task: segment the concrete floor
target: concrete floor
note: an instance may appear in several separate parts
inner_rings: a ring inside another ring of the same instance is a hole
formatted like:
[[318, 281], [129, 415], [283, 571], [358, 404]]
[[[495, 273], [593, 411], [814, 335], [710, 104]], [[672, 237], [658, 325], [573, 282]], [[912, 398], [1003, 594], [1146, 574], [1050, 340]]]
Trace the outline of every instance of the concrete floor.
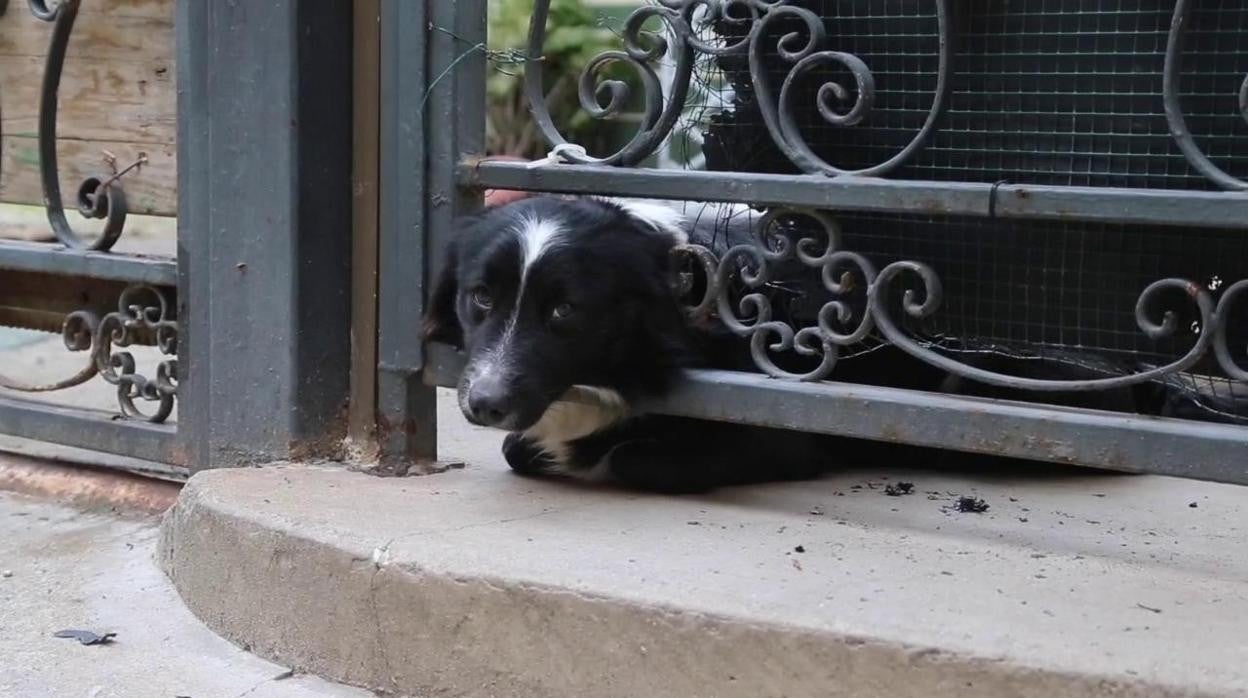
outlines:
[[[279, 679], [288, 668], [259, 659], [215, 635], [191, 615], [153, 561], [158, 522], [155, 518], [86, 513], [15, 494], [0, 493], [0, 662], [0, 696], [16, 698], [170, 698], [297, 697], [314, 696], [362, 698], [373, 694], [302, 675]], [[114, 643], [106, 646], [83, 646], [74, 641], [51, 637], [64, 628], [118, 633]]]
[[[926, 696], [978, 696], [1115, 695], [1248, 695], [1248, 559], [1241, 551], [1248, 529], [1248, 489], [1164, 478], [1105, 475], [1051, 468], [905, 470], [886, 463], [856, 463], [822, 482], [745, 488], [688, 498], [655, 497], [514, 477], [500, 460], [498, 432], [467, 426], [443, 393], [440, 434], [447, 457], [468, 462], [466, 469], [428, 478], [381, 480], [336, 469], [286, 468], [212, 473], [181, 508], [184, 526], [167, 538], [181, 557], [173, 566], [193, 609], [213, 627], [262, 654], [345, 680], [414, 695], [515, 696], [745, 696], [820, 696], [901, 696], [899, 686]], [[157, 520], [87, 513], [0, 493], [0, 571], [0, 639], [0, 696], [361, 696], [370, 694], [302, 676], [276, 681], [287, 667], [266, 662], [220, 638], [193, 617], [153, 561]], [[84, 647], [50, 635], [68, 627], [120, 633], [109, 647]], [[980, 516], [948, 511], [957, 493], [983, 497], [992, 507]], [[904, 479], [917, 485], [915, 495], [888, 498], [882, 487]], [[612, 690], [586, 690], [599, 679], [611, 681]], [[820, 693], [831, 684], [854, 693]], [[393, 662], [376, 675], [378, 657]]]
[[[823, 482], [738, 489], [696, 498], [650, 497], [513, 477], [499, 459], [500, 434], [465, 424], [443, 394], [440, 436], [447, 459], [467, 461], [467, 469], [423, 479], [379, 480], [337, 470], [297, 468], [217, 473], [196, 483], [164, 550], [192, 605], [214, 627], [270, 656], [389, 690], [420, 687], [435, 695], [630, 697], [897, 696], [1205, 695], [1248, 696], [1248, 556], [1248, 489], [1170, 479], [1097, 475], [1053, 468], [903, 470], [887, 463], [855, 463]], [[223, 640], [194, 618], [152, 559], [158, 536], [156, 519], [88, 513], [0, 492], [0, 578], [0, 697], [371, 696], [303, 675], [278, 680], [287, 671]], [[58, 337], [0, 329], [0, 371], [28, 378], [70, 375], [86, 357], [65, 351]], [[124, 460], [0, 436], [0, 450], [99, 464], [126, 465]], [[116, 410], [114, 390], [99, 380], [49, 397], [62, 404]], [[88, 648], [50, 635], [67, 627], [119, 633], [115, 644]], [[137, 252], [169, 252], [166, 230], [122, 238]], [[955, 494], [984, 497], [992, 507], [981, 515], [949, 512]], [[915, 482], [916, 495], [887, 498], [882, 487], [900, 480]], [[139, 348], [140, 366], [154, 367], [155, 353]]]
[[[169, 582], [153, 561], [159, 519], [150, 516], [91, 513], [16, 494], [0, 492], [0, 659], [0, 697], [33, 698], [74, 696], [132, 698], [187, 696], [202, 698], [313, 696], [352, 697], [372, 696], [368, 691], [335, 685], [304, 674], [282, 679], [289, 668], [267, 662], [219, 638], [188, 612]], [[58, 335], [0, 327], [0, 372], [34, 383], [73, 375], [88, 357], [67, 351]], [[128, 459], [0, 435], [0, 451], [21, 455], [0, 457], [8, 475], [29, 456], [96, 465], [143, 467]], [[175, 253], [174, 221], [133, 216], [116, 251], [168, 256]], [[116, 389], [97, 378], [80, 387], [34, 397], [55, 404], [117, 412]], [[7, 236], [35, 239], [47, 229], [42, 208], [0, 206]], [[72, 628], [118, 633], [115, 643], [107, 646], [86, 646], [51, 636], [55, 631]], [[163, 357], [152, 347], [130, 347], [142, 370], [151, 370]], [[62, 495], [74, 488], [60, 482]], [[92, 222], [75, 224], [91, 230]]]
[[[447, 398], [441, 401], [444, 451], [469, 467], [426, 478], [378, 479], [337, 469], [289, 467], [208, 472], [192, 480], [166, 525], [165, 563], [188, 604], [215, 629], [269, 656], [302, 663], [338, 680], [421, 696], [731, 698], [797, 697], [1248, 696], [1248, 555], [1248, 488], [1157, 477], [1120, 476], [1046, 466], [905, 469], [889, 463], [846, 463], [844, 470], [818, 482], [738, 488], [698, 497], [659, 497], [513, 476], [498, 456], [498, 433], [467, 426]], [[983, 498], [991, 507], [980, 515], [951, 511], [959, 494]], [[916, 494], [890, 498], [884, 488], [899, 481], [913, 482]]]

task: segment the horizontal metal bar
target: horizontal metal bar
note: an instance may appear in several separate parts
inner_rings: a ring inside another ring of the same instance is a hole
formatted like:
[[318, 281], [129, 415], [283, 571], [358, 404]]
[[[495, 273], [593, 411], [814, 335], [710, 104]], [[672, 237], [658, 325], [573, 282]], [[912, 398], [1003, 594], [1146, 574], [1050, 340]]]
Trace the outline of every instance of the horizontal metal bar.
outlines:
[[176, 443], [176, 425], [152, 423], [117, 419], [117, 415], [101, 411], [69, 408], [17, 398], [0, 397], [0, 433], [40, 441], [172, 465], [180, 465], [182, 461]]
[[[1176, 476], [1248, 485], [1248, 427], [1158, 418], [832, 382], [807, 383], [774, 379], [758, 374], [696, 369], [669, 396], [637, 407], [649, 412], [804, 431], [1131, 472]], [[450, 387], [456, 383], [464, 359], [451, 347], [432, 345], [425, 373], [427, 382]]]
[[1033, 219], [1079, 220], [1135, 224], [1194, 226], [1239, 229], [1248, 229], [1248, 193], [1078, 187], [895, 180], [847, 176], [831, 178], [820, 175], [782, 175], [563, 165], [530, 166], [525, 163], [472, 161], [460, 165], [459, 180], [463, 186], [573, 194], [585, 194], [814, 207], [836, 210]]
[[177, 265], [174, 259], [123, 255], [119, 254], [66, 249], [56, 244], [3, 241], [0, 245], [0, 269], [58, 274], [69, 276], [81, 276], [159, 286], [177, 286]]

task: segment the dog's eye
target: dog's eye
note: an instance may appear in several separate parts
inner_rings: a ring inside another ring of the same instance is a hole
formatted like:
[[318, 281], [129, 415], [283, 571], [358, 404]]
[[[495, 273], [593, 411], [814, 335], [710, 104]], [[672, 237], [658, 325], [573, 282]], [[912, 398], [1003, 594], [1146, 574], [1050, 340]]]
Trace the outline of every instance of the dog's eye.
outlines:
[[563, 303], [556, 306], [552, 311], [552, 318], [556, 320], [563, 320], [571, 316], [574, 311], [573, 305], [567, 303]]
[[471, 299], [474, 304], [482, 310], [489, 311], [493, 305], [493, 300], [487, 289], [480, 287], [475, 289], [471, 293]]

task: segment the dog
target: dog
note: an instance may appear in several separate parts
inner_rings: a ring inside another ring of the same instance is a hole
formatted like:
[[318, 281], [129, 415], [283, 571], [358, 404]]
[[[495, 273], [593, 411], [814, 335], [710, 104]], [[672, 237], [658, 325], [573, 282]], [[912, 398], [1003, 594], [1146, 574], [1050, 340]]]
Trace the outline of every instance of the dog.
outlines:
[[[855, 458], [930, 465], [946, 456], [926, 449], [667, 416], [636, 414], [634, 404], [668, 392], [686, 367], [755, 371], [747, 343], [714, 319], [699, 323], [686, 316], [674, 285], [673, 249], [688, 242], [703, 246], [721, 257], [729, 248], [752, 241], [757, 216], [743, 206], [726, 215], [688, 216], [675, 205], [625, 200], [539, 196], [511, 202], [460, 220], [432, 294], [424, 325], [427, 340], [452, 344], [467, 353], [467, 363], [458, 387], [459, 408], [471, 423], [508, 430], [503, 455], [513, 470], [523, 475], [560, 475], [594, 481], [613, 481], [645, 490], [678, 493], [704, 491], [725, 485], [814, 478]], [[886, 346], [837, 365], [837, 380], [925, 391], [1012, 400], [1035, 400], [1035, 393], [973, 384]], [[1137, 387], [1044, 398], [1072, 406], [1149, 414]], [[1029, 375], [1058, 380], [1090, 377], [1063, 365], [1022, 365]], [[789, 293], [816, 309], [826, 301], [817, 282], [798, 291], [782, 286], [777, 294]], [[811, 278], [795, 261], [773, 272], [778, 279]], [[800, 314], [800, 304], [774, 297], [776, 307]], [[992, 358], [971, 358], [966, 363], [993, 369]], [[1000, 372], [1019, 373], [1021, 367], [1007, 362]], [[797, 327], [811, 322], [788, 318]]]
[[695, 492], [726, 485], [812, 478], [825, 471], [828, 452], [818, 436], [668, 416], [635, 414], [633, 406], [642, 399], [665, 394], [688, 366], [750, 369], [746, 343], [716, 324], [689, 322], [673, 284], [673, 248], [693, 242], [720, 252], [749, 238], [749, 215], [732, 224], [720, 216], [690, 217], [665, 204], [624, 199], [529, 197], [461, 219], [430, 299], [424, 330], [428, 340], [454, 345], [465, 352], [468, 360], [457, 390], [462, 414], [474, 424], [508, 430], [503, 455], [513, 470], [523, 475], [560, 475], [594, 481], [611, 481], [650, 491]]

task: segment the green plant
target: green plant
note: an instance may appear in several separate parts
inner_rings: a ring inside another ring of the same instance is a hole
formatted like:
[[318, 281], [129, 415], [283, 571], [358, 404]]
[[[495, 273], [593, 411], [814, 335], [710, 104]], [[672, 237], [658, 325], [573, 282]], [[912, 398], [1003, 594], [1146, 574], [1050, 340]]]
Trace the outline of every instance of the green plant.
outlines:
[[[596, 24], [594, 14], [578, 0], [552, 0], [546, 40], [541, 57], [547, 103], [554, 119], [568, 140], [586, 146], [591, 153], [606, 150], [616, 134], [603, 121], [593, 119], [580, 107], [577, 90], [580, 73], [593, 58], [602, 52], [620, 48], [620, 39], [610, 30]], [[529, 114], [523, 86], [524, 63], [496, 62], [487, 80], [487, 152], [491, 155], [537, 159], [545, 156], [548, 147]], [[525, 56], [533, 0], [489, 0], [488, 47], [492, 56]], [[625, 71], [608, 70], [606, 77], [630, 81]]]

